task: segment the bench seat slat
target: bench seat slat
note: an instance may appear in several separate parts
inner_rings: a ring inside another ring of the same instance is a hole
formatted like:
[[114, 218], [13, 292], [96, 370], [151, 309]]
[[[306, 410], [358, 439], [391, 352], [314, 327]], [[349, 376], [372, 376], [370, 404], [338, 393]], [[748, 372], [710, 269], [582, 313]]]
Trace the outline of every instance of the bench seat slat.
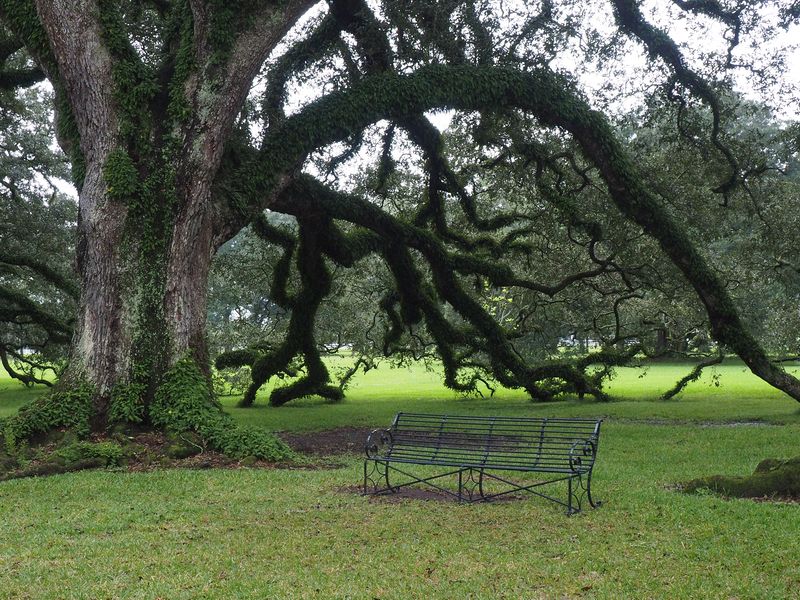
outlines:
[[412, 459], [401, 459], [393, 459], [389, 462], [433, 466], [456, 467], [467, 467], [515, 471], [522, 472], [563, 473], [567, 474], [572, 473], [584, 473], [589, 471], [589, 467], [580, 467], [576, 469], [572, 469], [565, 465], [549, 465], [537, 466], [534, 470], [527, 465], [503, 464], [493, 464], [471, 463], [467, 461], [457, 463], [446, 461], [424, 461]]
[[[403, 458], [425, 460], [423, 459], [456, 462], [463, 460], [468, 460], [472, 462], [484, 464], [512, 464], [528, 465], [532, 468], [537, 465], [545, 463], [562, 464], [568, 464], [569, 461], [562, 455], [552, 455], [536, 456], [527, 458], [516, 455], [510, 455], [502, 456], [493, 455], [486, 457], [481, 453], [476, 453], [442, 452], [436, 453], [435, 451], [425, 453], [400, 451], [392, 453], [386, 457], [393, 459]], [[581, 462], [588, 464], [591, 460], [586, 459]]]
[[446, 437], [438, 438], [425, 438], [398, 436], [393, 443], [397, 446], [404, 445], [411, 447], [446, 447], [491, 449], [496, 450], [508, 449], [513, 451], [526, 449], [547, 447], [557, 450], [571, 447], [576, 442], [591, 439], [591, 436], [575, 436], [568, 438], [551, 439], [546, 437], [526, 439], [466, 438]]
[[586, 439], [587, 436], [572, 436], [568, 437], [522, 438], [509, 437], [497, 438], [453, 436], [411, 436], [402, 434], [395, 436], [395, 444], [422, 445], [448, 445], [469, 447], [469, 446], [514, 447], [520, 447], [538, 445], [541, 440], [554, 447], [570, 445], [576, 441]]

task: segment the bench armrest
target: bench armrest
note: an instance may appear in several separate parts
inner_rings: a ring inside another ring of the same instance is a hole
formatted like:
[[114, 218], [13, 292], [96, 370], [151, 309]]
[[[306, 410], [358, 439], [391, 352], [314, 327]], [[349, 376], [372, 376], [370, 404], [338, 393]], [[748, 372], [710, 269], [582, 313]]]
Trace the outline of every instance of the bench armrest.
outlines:
[[575, 472], [582, 471], [592, 468], [595, 459], [597, 447], [597, 441], [593, 438], [588, 438], [584, 440], [579, 440], [572, 444], [569, 453], [569, 465], [571, 470]]
[[370, 433], [366, 441], [365, 448], [365, 452], [368, 458], [378, 458], [386, 456], [386, 451], [391, 448], [393, 441], [393, 436], [390, 429], [376, 429]]

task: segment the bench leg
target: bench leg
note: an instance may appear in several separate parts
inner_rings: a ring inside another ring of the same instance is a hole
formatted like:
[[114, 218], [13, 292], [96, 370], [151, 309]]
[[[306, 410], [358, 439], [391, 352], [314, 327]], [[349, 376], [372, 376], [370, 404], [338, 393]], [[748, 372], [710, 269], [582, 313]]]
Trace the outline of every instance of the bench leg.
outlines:
[[[388, 463], [377, 460], [372, 460], [368, 459], [364, 461], [364, 468], [363, 473], [364, 477], [363, 484], [363, 491], [364, 495], [374, 494], [380, 491], [379, 486], [381, 479], [385, 480], [386, 489], [382, 491], [388, 491], [393, 493], [397, 490], [391, 486], [389, 479], [389, 472]], [[371, 469], [368, 470], [368, 466], [371, 462]]]
[[[591, 492], [591, 470], [586, 475], [585, 482], [582, 474], [568, 479], [568, 491], [567, 514], [575, 514], [581, 511], [583, 497], [585, 496], [592, 508], [598, 508], [602, 503], [593, 499]], [[580, 489], [576, 489], [572, 479], [577, 479], [577, 484]]]
[[[483, 491], [483, 469], [463, 468], [458, 471], [458, 490], [457, 497], [459, 501], [470, 502], [475, 502], [478, 494], [482, 500], [487, 500]], [[476, 472], [479, 475], [476, 477]]]
[[589, 503], [592, 508], [597, 508], [602, 505], [602, 501], [594, 501], [592, 497], [591, 490], [591, 483], [592, 473], [590, 470], [587, 476], [586, 494]]
[[[572, 476], [568, 478], [568, 498], [566, 515], [570, 516], [581, 512], [582, 506], [581, 496], [579, 496], [573, 482], [577, 478]], [[578, 484], [582, 489], [583, 485], [581, 475], [577, 476]]]
[[384, 463], [384, 473], [383, 473], [387, 489], [392, 493], [396, 493], [397, 489], [393, 488], [390, 482], [389, 475], [389, 467], [388, 463]]
[[573, 479], [571, 476], [568, 480], [568, 490], [567, 509], [566, 513], [568, 517], [573, 514], [573, 503], [572, 505], [573, 497]]

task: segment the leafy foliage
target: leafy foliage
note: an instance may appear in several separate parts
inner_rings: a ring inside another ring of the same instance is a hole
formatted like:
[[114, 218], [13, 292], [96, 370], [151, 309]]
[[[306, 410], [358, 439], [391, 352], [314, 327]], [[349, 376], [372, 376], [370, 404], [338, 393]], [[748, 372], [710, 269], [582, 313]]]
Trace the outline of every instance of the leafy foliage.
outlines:
[[12, 454], [19, 443], [26, 442], [32, 435], [44, 433], [58, 427], [65, 427], [71, 429], [80, 437], [86, 437], [90, 431], [90, 420], [92, 416], [92, 406], [91, 402], [93, 391], [90, 386], [83, 384], [64, 389], [57, 389], [37, 399], [21, 408], [18, 414], [0, 421], [0, 430], [6, 451]]
[[150, 410], [150, 418], [153, 424], [173, 432], [196, 432], [213, 448], [233, 458], [245, 458], [250, 456], [273, 461], [287, 460], [293, 457], [291, 450], [274, 436], [264, 431], [235, 424], [230, 416], [221, 411], [207, 379], [193, 361], [185, 359], [176, 364], [168, 373], [164, 383], [160, 386]]

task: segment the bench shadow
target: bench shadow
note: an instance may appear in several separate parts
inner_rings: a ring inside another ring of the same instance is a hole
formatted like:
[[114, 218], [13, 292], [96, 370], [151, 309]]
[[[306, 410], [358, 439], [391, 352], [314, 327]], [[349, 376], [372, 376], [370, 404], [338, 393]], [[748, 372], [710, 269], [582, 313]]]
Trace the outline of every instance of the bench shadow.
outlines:
[[[356, 485], [338, 487], [337, 492], [348, 494], [353, 494], [364, 497], [371, 502], [384, 503], [396, 503], [411, 500], [432, 501], [453, 504], [468, 504], [459, 501], [452, 496], [437, 491], [432, 489], [425, 489], [409, 486], [403, 487], [393, 493], [364, 495], [362, 486]], [[487, 502], [479, 502], [486, 504], [504, 503], [522, 501], [527, 498], [520, 495], [509, 495], [497, 498]]]

